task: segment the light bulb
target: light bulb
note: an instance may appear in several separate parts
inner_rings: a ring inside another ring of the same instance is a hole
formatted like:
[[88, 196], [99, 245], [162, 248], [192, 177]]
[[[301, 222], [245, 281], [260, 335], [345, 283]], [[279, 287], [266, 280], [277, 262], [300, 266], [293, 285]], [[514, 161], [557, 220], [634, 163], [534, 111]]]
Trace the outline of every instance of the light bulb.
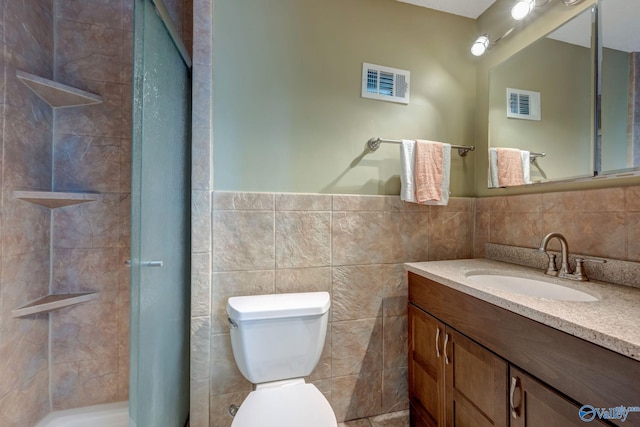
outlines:
[[475, 56], [480, 56], [484, 54], [487, 49], [489, 45], [489, 40], [488, 36], [484, 35], [481, 36], [476, 39], [471, 48], [471, 53]]
[[519, 0], [513, 7], [511, 11], [511, 14], [514, 20], [521, 20], [525, 18], [533, 9], [535, 5], [535, 0]]

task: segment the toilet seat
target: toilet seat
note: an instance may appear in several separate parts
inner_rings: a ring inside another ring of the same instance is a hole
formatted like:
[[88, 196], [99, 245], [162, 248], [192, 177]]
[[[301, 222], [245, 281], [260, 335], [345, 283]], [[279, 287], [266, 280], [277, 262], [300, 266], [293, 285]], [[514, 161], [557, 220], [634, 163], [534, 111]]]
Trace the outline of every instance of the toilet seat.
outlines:
[[258, 386], [256, 390], [251, 392], [241, 405], [234, 419], [231, 427], [337, 427], [337, 422], [333, 410], [325, 397], [314, 385], [305, 383], [303, 379], [291, 382], [285, 382], [272, 386], [267, 384]]

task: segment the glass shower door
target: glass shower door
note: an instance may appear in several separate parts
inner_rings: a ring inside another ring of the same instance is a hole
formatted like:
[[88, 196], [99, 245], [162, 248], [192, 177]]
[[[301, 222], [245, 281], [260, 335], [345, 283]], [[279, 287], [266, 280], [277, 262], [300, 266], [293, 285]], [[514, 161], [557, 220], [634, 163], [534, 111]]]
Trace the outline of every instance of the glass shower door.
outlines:
[[183, 427], [188, 417], [189, 405], [190, 233], [190, 167], [191, 87], [190, 62], [170, 22], [166, 23], [167, 12], [160, 0], [135, 0], [132, 169], [131, 214], [131, 327], [130, 350], [130, 426], [147, 427]]

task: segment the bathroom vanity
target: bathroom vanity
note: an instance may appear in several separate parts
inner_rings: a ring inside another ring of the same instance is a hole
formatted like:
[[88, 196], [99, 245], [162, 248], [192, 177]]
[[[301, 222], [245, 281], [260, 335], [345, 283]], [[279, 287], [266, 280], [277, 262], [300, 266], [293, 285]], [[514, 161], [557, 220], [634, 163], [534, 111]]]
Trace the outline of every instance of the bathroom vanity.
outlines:
[[[603, 421], [587, 406], [580, 419], [580, 409], [585, 405], [595, 408], [640, 407], [640, 330], [638, 316], [640, 305], [640, 289], [594, 282], [572, 283], [550, 277], [537, 270], [489, 260], [469, 260], [409, 263], [409, 383], [411, 422], [412, 427], [457, 426], [498, 426], [559, 427], [593, 425], [640, 426], [640, 413], [630, 412], [626, 418]], [[475, 284], [468, 278], [477, 272], [503, 274], [505, 270], [518, 277], [548, 280], [586, 291], [598, 299], [592, 302], [560, 301], [523, 295]]]

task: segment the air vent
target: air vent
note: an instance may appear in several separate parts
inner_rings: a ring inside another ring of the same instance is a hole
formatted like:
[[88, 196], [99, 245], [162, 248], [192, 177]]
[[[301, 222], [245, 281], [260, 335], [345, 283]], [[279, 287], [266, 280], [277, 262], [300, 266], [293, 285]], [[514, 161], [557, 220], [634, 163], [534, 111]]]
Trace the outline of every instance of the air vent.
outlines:
[[409, 89], [410, 71], [398, 69], [367, 63], [363, 63], [361, 97], [399, 103], [409, 104]]
[[512, 118], [541, 121], [541, 112], [540, 93], [538, 92], [528, 91], [519, 89], [507, 88], [507, 109], [507, 117]]

